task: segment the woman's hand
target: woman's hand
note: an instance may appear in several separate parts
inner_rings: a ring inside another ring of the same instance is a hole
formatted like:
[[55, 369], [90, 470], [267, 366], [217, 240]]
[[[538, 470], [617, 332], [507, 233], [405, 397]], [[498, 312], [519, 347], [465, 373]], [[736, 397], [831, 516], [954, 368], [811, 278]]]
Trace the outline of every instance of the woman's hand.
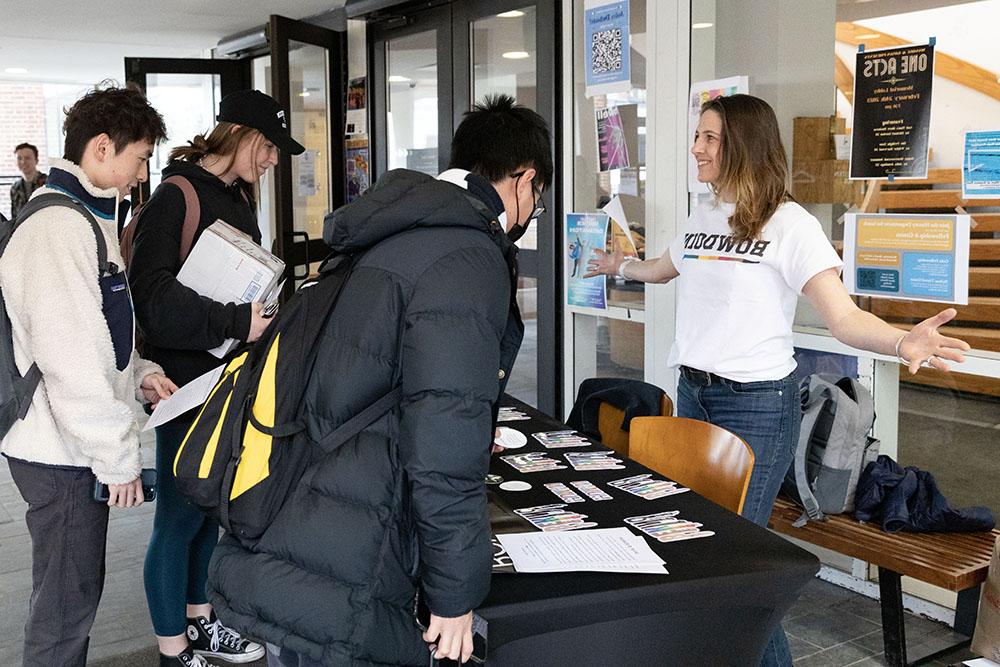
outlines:
[[250, 330], [246, 342], [251, 343], [258, 340], [273, 320], [273, 318], [264, 316], [265, 305], [261, 303], [255, 302], [251, 304], [251, 321]]
[[423, 640], [431, 645], [432, 651], [436, 643], [435, 659], [447, 658], [463, 663], [468, 661], [473, 651], [472, 622], [474, 613], [470, 611], [460, 617], [441, 617], [431, 614], [428, 628], [423, 634]]
[[965, 360], [962, 352], [970, 349], [969, 344], [959, 339], [942, 336], [937, 329], [956, 317], [957, 311], [953, 308], [949, 308], [917, 324], [903, 338], [899, 346], [899, 356], [909, 362], [909, 373], [916, 374], [922, 364], [944, 371], [949, 371], [950, 367], [944, 361], [945, 359], [961, 363]]
[[624, 254], [615, 243], [612, 254], [600, 249], [594, 249], [594, 258], [588, 260], [587, 265], [587, 273], [582, 277], [587, 278], [600, 275], [616, 276], [621, 263], [624, 261]]
[[162, 374], [158, 373], [152, 373], [144, 377], [141, 383], [140, 388], [145, 399], [154, 408], [159, 401], [169, 398], [178, 388], [174, 382]]

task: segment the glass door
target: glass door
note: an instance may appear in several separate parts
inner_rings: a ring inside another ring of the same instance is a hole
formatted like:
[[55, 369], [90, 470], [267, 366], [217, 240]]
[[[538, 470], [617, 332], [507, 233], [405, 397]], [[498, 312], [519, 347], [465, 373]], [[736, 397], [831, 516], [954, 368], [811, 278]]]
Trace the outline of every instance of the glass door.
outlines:
[[299, 281], [308, 277], [329, 251], [322, 238], [324, 215], [345, 203], [344, 124], [346, 85], [346, 40], [343, 34], [310, 24], [272, 14], [268, 28], [270, 48], [271, 93], [288, 112], [291, 135], [307, 149], [301, 156], [281, 155], [276, 170], [274, 195], [275, 235], [272, 248], [286, 263], [288, 280], [284, 296], [290, 295]]
[[125, 57], [126, 81], [137, 85], [143, 90], [152, 106], [163, 115], [168, 135], [167, 140], [156, 147], [149, 163], [149, 180], [133, 190], [132, 197], [133, 207], [145, 201], [160, 182], [162, 169], [166, 166], [169, 153], [174, 146], [182, 145], [198, 134], [205, 133], [214, 126], [219, 102], [225, 94], [248, 87], [250, 73], [249, 62], [237, 60], [154, 58], [137, 58]]
[[372, 46], [372, 64], [371, 91], [374, 141], [373, 172], [376, 178], [390, 169], [408, 168], [435, 176], [447, 168], [450, 151], [450, 140], [453, 132], [451, 7], [446, 7], [409, 14], [401, 25], [398, 21], [380, 22], [376, 20], [369, 22], [369, 42]]
[[[454, 33], [454, 123], [460, 123], [463, 114], [475, 103], [492, 94], [509, 94], [520, 104], [536, 111], [548, 122], [553, 138], [557, 139], [555, 108], [556, 10], [553, 3], [518, 0], [473, 0], [455, 4]], [[517, 297], [525, 326], [525, 337], [507, 387], [507, 392], [548, 414], [556, 414], [561, 406], [561, 356], [557, 352], [560, 339], [562, 290], [556, 250], [561, 233], [561, 203], [553, 197], [555, 183], [543, 195], [546, 211], [518, 242], [520, 277]]]

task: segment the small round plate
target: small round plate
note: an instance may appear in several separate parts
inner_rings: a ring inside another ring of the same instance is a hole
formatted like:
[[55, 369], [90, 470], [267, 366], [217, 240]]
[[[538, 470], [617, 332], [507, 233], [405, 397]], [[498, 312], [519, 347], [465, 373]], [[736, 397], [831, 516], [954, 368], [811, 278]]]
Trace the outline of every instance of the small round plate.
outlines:
[[508, 481], [499, 485], [499, 488], [506, 491], [524, 491], [528, 490], [532, 487], [528, 482], [520, 481]]
[[506, 449], [514, 449], [523, 447], [527, 442], [527, 437], [517, 430], [507, 427], [502, 426], [498, 428], [500, 433], [499, 437], [494, 442]]

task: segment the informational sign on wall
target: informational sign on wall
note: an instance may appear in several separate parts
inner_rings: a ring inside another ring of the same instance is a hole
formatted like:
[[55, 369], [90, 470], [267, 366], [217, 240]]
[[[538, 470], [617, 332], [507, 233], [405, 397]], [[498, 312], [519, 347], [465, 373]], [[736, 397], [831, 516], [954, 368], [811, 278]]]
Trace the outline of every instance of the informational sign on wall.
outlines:
[[[726, 96], [740, 93], [749, 94], [749, 76], [735, 76], [722, 79], [693, 82], [690, 89], [689, 102], [688, 135], [689, 149], [699, 122], [701, 109], [704, 103], [721, 96]], [[693, 156], [688, 154], [688, 193], [709, 193], [709, 187], [697, 180], [697, 165]]]
[[597, 139], [599, 172], [628, 168], [635, 165], [638, 158], [638, 125], [637, 106], [633, 104], [595, 109]]
[[605, 282], [607, 278], [603, 275], [586, 278], [588, 260], [592, 257], [594, 249], [604, 249], [609, 219], [607, 213], [566, 213], [565, 231], [566, 251], [565, 272], [567, 291], [567, 305], [601, 309], [606, 309]]
[[1000, 131], [970, 131], [965, 133], [962, 178], [962, 198], [1000, 198]]
[[929, 44], [898, 47], [858, 52], [856, 57], [850, 179], [913, 178], [926, 178], [928, 165], [928, 138], [930, 126], [932, 89], [934, 66], [934, 45]]
[[584, 14], [585, 88], [585, 95], [589, 97], [616, 92], [628, 92], [631, 87], [630, 48], [630, 16], [628, 0], [586, 0]]
[[354, 138], [346, 140], [346, 157], [345, 174], [347, 185], [347, 204], [361, 196], [368, 188], [370, 184], [370, 174], [369, 145], [367, 137], [362, 138]]
[[367, 113], [366, 109], [367, 95], [366, 77], [360, 77], [349, 80], [347, 99], [347, 107], [345, 127], [345, 133], [349, 135], [366, 134], [366, 121]]
[[846, 214], [845, 219], [843, 280], [849, 294], [896, 299], [962, 304], [968, 304], [969, 245], [970, 215], [864, 214]]

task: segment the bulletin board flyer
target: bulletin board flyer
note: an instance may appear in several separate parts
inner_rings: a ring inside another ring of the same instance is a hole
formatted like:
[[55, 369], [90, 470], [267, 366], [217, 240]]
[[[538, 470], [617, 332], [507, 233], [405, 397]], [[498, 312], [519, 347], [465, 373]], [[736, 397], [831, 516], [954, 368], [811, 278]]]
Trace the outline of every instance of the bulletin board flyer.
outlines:
[[864, 214], [847, 214], [845, 218], [843, 279], [849, 293], [856, 295], [906, 300], [961, 304], [968, 304], [970, 215]]

